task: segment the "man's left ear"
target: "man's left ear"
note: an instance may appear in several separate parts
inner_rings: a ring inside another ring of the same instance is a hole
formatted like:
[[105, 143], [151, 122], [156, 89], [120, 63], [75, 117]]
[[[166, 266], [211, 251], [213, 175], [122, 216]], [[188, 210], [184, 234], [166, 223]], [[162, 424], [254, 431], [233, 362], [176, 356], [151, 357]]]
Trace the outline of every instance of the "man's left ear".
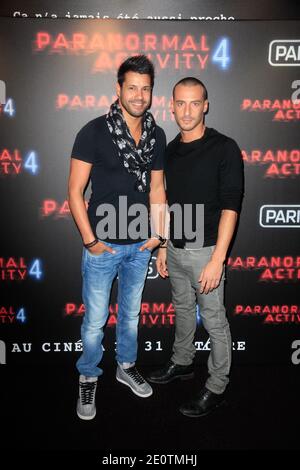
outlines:
[[208, 100], [205, 100], [204, 107], [204, 112], [205, 114], [208, 110], [208, 104], [209, 106]]

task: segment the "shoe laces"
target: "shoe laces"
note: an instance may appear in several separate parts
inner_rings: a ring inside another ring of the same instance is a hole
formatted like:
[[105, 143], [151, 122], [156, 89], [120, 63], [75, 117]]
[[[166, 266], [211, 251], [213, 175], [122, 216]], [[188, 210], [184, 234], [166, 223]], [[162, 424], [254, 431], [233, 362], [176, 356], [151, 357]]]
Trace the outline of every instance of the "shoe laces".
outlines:
[[97, 382], [80, 382], [81, 398], [81, 403], [84, 405], [92, 404], [94, 400], [95, 393]]
[[132, 367], [127, 369], [123, 369], [123, 371], [131, 377], [134, 381], [136, 383], [139, 385], [141, 385], [145, 382], [143, 378], [140, 374], [135, 366]]

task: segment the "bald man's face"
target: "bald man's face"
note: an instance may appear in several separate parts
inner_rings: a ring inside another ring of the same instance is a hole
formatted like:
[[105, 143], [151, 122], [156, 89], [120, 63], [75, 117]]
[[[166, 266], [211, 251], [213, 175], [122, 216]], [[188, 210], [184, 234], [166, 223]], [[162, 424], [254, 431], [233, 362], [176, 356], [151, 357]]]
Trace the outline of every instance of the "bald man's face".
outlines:
[[180, 129], [181, 130], [186, 132], [193, 131], [199, 126], [203, 124], [204, 115], [208, 107], [208, 101], [203, 99], [204, 88], [200, 85], [183, 85], [181, 84], [176, 86], [172, 103], [172, 110], [174, 113], [175, 119]]

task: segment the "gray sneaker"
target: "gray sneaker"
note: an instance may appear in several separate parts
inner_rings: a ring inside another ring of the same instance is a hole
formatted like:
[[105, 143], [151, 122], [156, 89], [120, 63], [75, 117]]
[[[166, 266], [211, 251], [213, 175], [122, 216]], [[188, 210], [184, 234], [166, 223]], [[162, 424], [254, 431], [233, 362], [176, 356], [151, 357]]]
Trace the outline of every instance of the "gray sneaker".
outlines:
[[118, 365], [116, 375], [116, 380], [130, 387], [133, 392], [140, 397], [145, 398], [151, 396], [153, 392], [152, 388], [143, 378], [139, 373], [135, 365], [125, 369]]
[[77, 414], [80, 419], [86, 420], [90, 420], [94, 418], [96, 414], [95, 398], [95, 394], [97, 386], [98, 377], [87, 377], [83, 375], [80, 375], [79, 380], [79, 397], [77, 403]]

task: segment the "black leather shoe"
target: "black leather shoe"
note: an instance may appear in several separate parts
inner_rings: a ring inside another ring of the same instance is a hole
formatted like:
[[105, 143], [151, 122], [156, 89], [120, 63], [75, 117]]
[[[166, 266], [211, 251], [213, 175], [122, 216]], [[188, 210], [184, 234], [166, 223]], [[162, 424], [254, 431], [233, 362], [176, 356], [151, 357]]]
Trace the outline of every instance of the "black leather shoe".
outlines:
[[192, 379], [194, 376], [193, 364], [186, 366], [175, 364], [170, 360], [166, 365], [166, 366], [159, 370], [153, 372], [148, 376], [148, 380], [153, 383], [164, 384], [168, 383], [176, 379], [180, 378], [181, 380], [185, 380]]
[[225, 403], [224, 396], [226, 394], [217, 394], [212, 392], [205, 387], [200, 391], [199, 396], [195, 399], [187, 403], [183, 404], [180, 408], [180, 412], [186, 416], [191, 417], [199, 417], [207, 415], [213, 411], [217, 408]]

